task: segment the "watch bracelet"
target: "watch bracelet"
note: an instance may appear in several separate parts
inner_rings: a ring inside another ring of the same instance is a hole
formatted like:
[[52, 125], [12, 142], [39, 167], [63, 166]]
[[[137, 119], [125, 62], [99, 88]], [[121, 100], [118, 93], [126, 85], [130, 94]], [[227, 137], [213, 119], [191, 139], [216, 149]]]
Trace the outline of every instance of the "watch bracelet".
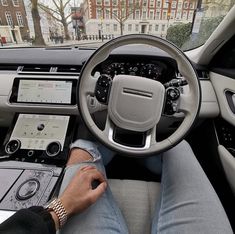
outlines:
[[67, 212], [64, 207], [63, 203], [62, 203], [59, 198], [55, 199], [49, 204], [48, 209], [48, 210], [52, 210], [56, 215], [58, 217], [59, 223], [59, 228], [60, 228], [66, 223], [68, 216]]

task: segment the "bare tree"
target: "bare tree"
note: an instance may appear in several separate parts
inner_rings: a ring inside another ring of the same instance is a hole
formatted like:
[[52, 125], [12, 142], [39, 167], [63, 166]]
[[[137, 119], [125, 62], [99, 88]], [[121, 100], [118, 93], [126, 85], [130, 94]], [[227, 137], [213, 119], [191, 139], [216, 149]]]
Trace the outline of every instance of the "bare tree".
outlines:
[[135, 4], [131, 4], [127, 5], [127, 1], [125, 0], [120, 0], [119, 4], [117, 8], [117, 13], [114, 12], [114, 9], [112, 12], [104, 7], [105, 6], [100, 7], [100, 10], [105, 10], [103, 11], [110, 13], [108, 14], [112, 14], [112, 17], [119, 23], [120, 31], [121, 35], [123, 35], [123, 29], [125, 21], [136, 11], [134, 10], [140, 9], [140, 6], [139, 1], [135, 1]]
[[70, 17], [72, 13], [66, 13], [70, 11], [67, 11], [66, 9], [70, 4], [71, 0], [52, 0], [50, 5], [51, 6], [47, 5], [41, 1], [38, 6], [54, 19], [62, 24], [64, 29], [65, 38], [66, 40], [70, 40], [70, 37], [68, 29], [68, 23], [67, 21], [69, 17]]
[[40, 21], [40, 17], [38, 9], [38, 0], [30, 0], [31, 2], [31, 10], [33, 22], [34, 27], [35, 37], [33, 41], [33, 45], [45, 45], [45, 44], [42, 34]]

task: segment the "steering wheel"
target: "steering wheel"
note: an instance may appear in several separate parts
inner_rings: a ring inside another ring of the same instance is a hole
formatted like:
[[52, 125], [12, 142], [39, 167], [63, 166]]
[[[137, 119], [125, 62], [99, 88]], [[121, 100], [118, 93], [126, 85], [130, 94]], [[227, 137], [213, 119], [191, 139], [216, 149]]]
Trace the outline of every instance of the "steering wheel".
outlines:
[[[189, 131], [194, 123], [200, 109], [201, 91], [199, 81], [196, 73], [191, 63], [181, 50], [171, 43], [161, 38], [149, 35], [141, 35], [127, 35], [116, 38], [106, 43], [95, 51], [84, 65], [81, 72], [77, 88], [77, 103], [81, 116], [90, 132], [100, 141], [108, 147], [123, 154], [128, 154], [129, 156], [142, 157], [162, 152], [172, 147], [182, 140]], [[160, 141], [156, 141], [156, 128], [163, 112], [166, 100], [166, 90], [163, 84], [157, 81], [138, 76], [124, 75], [117, 75], [112, 79], [107, 76], [102, 76], [98, 78], [92, 77], [92, 72], [95, 67], [107, 58], [113, 50], [121, 46], [131, 44], [143, 44], [156, 47], [168, 53], [177, 63], [179, 72], [181, 73], [187, 82], [189, 89], [187, 93], [180, 94], [176, 102], [176, 112], [184, 112], [184, 118], [180, 126], [167, 138]], [[104, 130], [101, 130], [95, 123], [89, 111], [88, 100], [89, 97], [97, 97], [96, 90], [100, 87], [99, 93], [107, 93], [101, 97], [108, 107], [106, 122]], [[142, 144], [137, 146], [129, 145], [117, 139], [114, 135], [119, 131], [129, 133], [133, 137], [136, 135], [141, 136], [141, 140]]]

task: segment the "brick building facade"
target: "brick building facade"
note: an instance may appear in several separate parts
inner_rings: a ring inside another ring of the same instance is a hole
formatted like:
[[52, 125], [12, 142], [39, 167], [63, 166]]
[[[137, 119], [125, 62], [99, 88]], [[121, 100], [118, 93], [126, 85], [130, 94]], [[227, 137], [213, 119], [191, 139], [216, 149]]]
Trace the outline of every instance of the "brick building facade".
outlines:
[[26, 16], [25, 8], [23, 0], [0, 0], [0, 34], [2, 38], [8, 42], [21, 42], [29, 39], [29, 30], [27, 21]]
[[[118, 36], [121, 34], [140, 33], [145, 33], [165, 37], [168, 27], [174, 24], [192, 22], [194, 12], [197, 6], [197, 1], [193, 0], [84, 0], [81, 6], [83, 9], [87, 35], [98, 34]], [[120, 23], [120, 19], [124, 19], [123, 22]]]

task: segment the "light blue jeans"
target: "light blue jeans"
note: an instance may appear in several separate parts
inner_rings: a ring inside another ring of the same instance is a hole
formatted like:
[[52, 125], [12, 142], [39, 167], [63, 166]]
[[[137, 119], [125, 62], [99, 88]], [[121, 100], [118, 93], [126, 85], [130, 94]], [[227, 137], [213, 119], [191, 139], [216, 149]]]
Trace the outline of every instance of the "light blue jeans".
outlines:
[[[228, 234], [233, 233], [225, 212], [213, 188], [195, 157], [188, 143], [184, 141], [175, 147], [166, 152], [162, 156], [162, 170], [161, 193], [160, 199], [157, 203], [154, 217], [152, 221], [152, 233], [192, 234], [196, 233], [217, 234]], [[85, 212], [76, 215], [71, 218], [61, 231], [64, 234], [76, 233], [81, 234], [87, 233], [92, 234], [115, 234], [119, 233], [124, 234], [128, 233], [128, 229], [124, 219], [118, 206], [111, 193], [108, 187], [106, 191], [97, 202], [90, 207]], [[71, 146], [84, 149], [90, 153], [94, 159], [92, 162], [85, 162], [75, 165], [66, 168], [65, 174], [61, 188], [61, 193], [63, 191], [76, 171], [81, 167], [87, 164], [94, 165], [105, 174], [105, 171], [102, 160], [107, 163], [112, 159], [113, 153], [105, 148], [88, 141], [82, 140], [78, 140]], [[148, 158], [144, 162], [146, 166], [151, 165], [154, 161], [159, 163], [159, 156]], [[159, 171], [159, 166], [155, 168]], [[153, 166], [150, 170], [154, 171]]]

